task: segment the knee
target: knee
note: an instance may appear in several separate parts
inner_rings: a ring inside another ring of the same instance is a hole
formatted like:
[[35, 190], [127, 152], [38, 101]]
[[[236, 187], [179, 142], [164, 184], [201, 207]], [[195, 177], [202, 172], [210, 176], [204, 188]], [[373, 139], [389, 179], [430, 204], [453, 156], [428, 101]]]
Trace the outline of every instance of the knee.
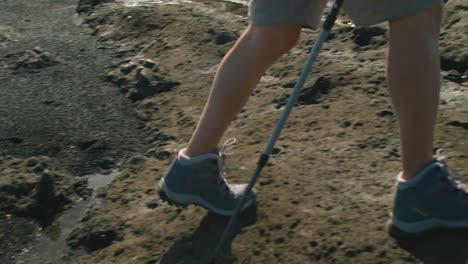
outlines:
[[442, 0], [435, 0], [431, 5], [424, 9], [421, 13], [426, 19], [433, 23], [434, 23], [435, 26], [440, 27], [441, 23], [442, 23], [443, 11], [443, 5], [444, 5]]
[[442, 22], [443, 10], [443, 0], [434, 0], [433, 3], [426, 7], [418, 13], [392, 21], [390, 21], [390, 25], [393, 26], [402, 25], [408, 27], [408, 25], [421, 26], [425, 28], [432, 28], [437, 31], [438, 31], [440, 27]]
[[257, 45], [259, 45], [266, 49], [279, 55], [284, 54], [297, 45], [300, 35], [301, 30], [301, 26], [269, 26], [267, 27], [251, 26], [248, 31], [252, 41]]

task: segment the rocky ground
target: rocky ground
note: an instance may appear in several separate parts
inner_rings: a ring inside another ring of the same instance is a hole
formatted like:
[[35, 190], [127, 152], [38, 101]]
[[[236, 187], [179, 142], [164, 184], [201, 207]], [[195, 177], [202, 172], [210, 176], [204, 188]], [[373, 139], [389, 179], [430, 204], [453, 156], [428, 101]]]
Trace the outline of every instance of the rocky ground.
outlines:
[[144, 123], [136, 115], [131, 102], [121, 96], [114, 86], [105, 80], [106, 70], [114, 64], [120, 63], [122, 55], [112, 49], [112, 45], [101, 44], [88, 26], [81, 24], [81, 20], [76, 14], [77, 1], [56, 1], [52, 0], [30, 1], [7, 1], [0, 2], [0, 134], [0, 263], [11, 263], [16, 255], [29, 247], [40, 227], [48, 227], [62, 211], [74, 205], [76, 201], [90, 196], [85, 175], [105, 172], [115, 167], [119, 162], [147, 148], [145, 141]]
[[[170, 207], [156, 196], [157, 183], [172, 159], [171, 151], [186, 144], [204, 104], [217, 65], [246, 25], [245, 7], [210, 0], [181, 5], [130, 5], [117, 1], [90, 7], [99, 1], [81, 1], [80, 12], [91, 29], [70, 24], [72, 1], [42, 0], [46, 7], [34, 11], [16, 1], [6, 1], [1, 4], [0, 42], [3, 56], [0, 77], [4, 86], [0, 111], [2, 122], [0, 146], [5, 153], [1, 167], [0, 194], [11, 201], [0, 208], [7, 213], [0, 221], [5, 226], [12, 225], [11, 217], [18, 217], [31, 199], [36, 207], [41, 205], [39, 197], [41, 182], [56, 179], [54, 195], [45, 196], [56, 201], [56, 211], [62, 211], [75, 195], [86, 197], [86, 189], [76, 176], [113, 167], [118, 163], [121, 173], [114, 183], [96, 193], [101, 202], [93, 205], [67, 240], [69, 250], [61, 263], [203, 263], [216, 244], [227, 220], [192, 206], [185, 210]], [[397, 240], [389, 236], [385, 226], [393, 200], [393, 178], [399, 170], [400, 156], [395, 114], [391, 107], [385, 82], [384, 65], [387, 29], [384, 25], [367, 29], [352, 28], [343, 16], [321, 54], [278, 143], [273, 156], [258, 182], [258, 207], [244, 215], [241, 229], [231, 246], [233, 258], [225, 262], [253, 263], [465, 263], [468, 259], [468, 233], [463, 230], [454, 232], [435, 231], [416, 237]], [[237, 137], [238, 143], [228, 149], [228, 169], [229, 181], [246, 182], [268, 138], [317, 34], [317, 31], [305, 30], [299, 45], [270, 68], [225, 137]], [[441, 40], [443, 89], [435, 143], [448, 151], [450, 165], [457, 171], [458, 179], [467, 181], [467, 79], [468, 51], [464, 42], [467, 36], [466, 3], [462, 0], [448, 1]], [[59, 20], [44, 20], [42, 13], [51, 10], [71, 9]], [[9, 10], [29, 15], [20, 20], [14, 19]], [[18, 186], [26, 190], [19, 198], [8, 198], [19, 192]]]

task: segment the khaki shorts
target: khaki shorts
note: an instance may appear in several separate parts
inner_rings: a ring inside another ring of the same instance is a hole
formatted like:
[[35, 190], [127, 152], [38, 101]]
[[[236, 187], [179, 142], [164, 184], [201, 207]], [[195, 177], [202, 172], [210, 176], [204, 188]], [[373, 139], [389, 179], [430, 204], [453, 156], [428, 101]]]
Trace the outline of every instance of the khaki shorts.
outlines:
[[[321, 15], [328, 0], [252, 0], [249, 10], [249, 13], [252, 24], [261, 26], [288, 25], [293, 25], [297, 24], [312, 28], [316, 28], [320, 21]], [[431, 4], [435, 2], [441, 2], [441, 0], [349, 0], [344, 2], [344, 10], [357, 26], [368, 26], [397, 18], [415, 14]]]

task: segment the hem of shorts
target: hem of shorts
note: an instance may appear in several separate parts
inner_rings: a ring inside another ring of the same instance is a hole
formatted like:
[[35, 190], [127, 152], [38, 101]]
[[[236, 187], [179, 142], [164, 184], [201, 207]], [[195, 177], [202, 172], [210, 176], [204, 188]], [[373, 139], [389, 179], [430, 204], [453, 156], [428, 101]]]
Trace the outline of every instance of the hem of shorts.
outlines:
[[438, 0], [432, 0], [423, 5], [419, 6], [419, 7], [409, 11], [395, 15], [392, 15], [380, 18], [370, 22], [362, 23], [357, 23], [353, 21], [354, 24], [358, 27], [366, 27], [375, 25], [389, 21], [401, 18], [407, 16], [409, 16], [414, 15], [423, 10], [432, 4], [436, 1], [440, 1]]
[[[376, 25], [382, 23], [400, 18], [407, 16], [413, 15], [421, 11], [435, 2], [440, 0], [431, 0], [415, 9], [402, 13], [394, 15], [385, 16], [368, 22], [363, 23], [353, 22], [358, 27], [366, 27]], [[316, 29], [320, 27], [320, 23], [317, 23], [317, 25], [311, 25], [310, 23], [298, 21], [276, 22], [261, 22], [255, 21], [250, 18], [251, 24], [255, 26], [281, 26], [298, 25], [304, 28], [312, 29]]]

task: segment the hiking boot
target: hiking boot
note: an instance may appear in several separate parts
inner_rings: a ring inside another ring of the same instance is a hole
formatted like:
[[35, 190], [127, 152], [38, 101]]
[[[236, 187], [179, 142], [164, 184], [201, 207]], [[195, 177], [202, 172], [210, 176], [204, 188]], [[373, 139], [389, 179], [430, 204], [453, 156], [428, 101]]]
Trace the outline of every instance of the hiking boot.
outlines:
[[[194, 157], [188, 157], [184, 153], [185, 148], [179, 151], [168, 172], [161, 180], [159, 194], [161, 198], [171, 204], [182, 206], [193, 204], [199, 205], [214, 213], [225, 216], [231, 216], [235, 213], [235, 209], [243, 194], [247, 184], [229, 184], [225, 178], [225, 148], [235, 142], [235, 139], [229, 139], [223, 146], [219, 153], [213, 152]], [[255, 194], [253, 191], [246, 201], [242, 209], [247, 209], [255, 203]]]
[[392, 225], [401, 231], [411, 234], [419, 233], [434, 228], [468, 228], [468, 193], [466, 185], [461, 184], [453, 179], [445, 162], [445, 158], [441, 149], [436, 152], [435, 158], [413, 178], [408, 181], [403, 180], [400, 175], [398, 180], [397, 189], [392, 219]]

